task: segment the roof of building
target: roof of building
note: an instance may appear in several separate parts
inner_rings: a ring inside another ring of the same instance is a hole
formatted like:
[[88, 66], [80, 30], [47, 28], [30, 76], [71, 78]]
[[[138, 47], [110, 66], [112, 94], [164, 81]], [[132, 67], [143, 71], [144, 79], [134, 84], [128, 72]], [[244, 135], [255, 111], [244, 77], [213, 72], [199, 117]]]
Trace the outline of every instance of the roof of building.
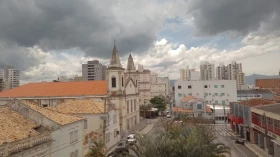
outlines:
[[190, 110], [185, 109], [181, 107], [174, 107], [172, 108], [174, 112], [178, 112], [189, 113], [193, 113], [193, 110], [190, 109]]
[[67, 100], [64, 102], [55, 106], [56, 107], [50, 107], [48, 108], [59, 112], [73, 114], [97, 114], [104, 113], [105, 109], [104, 101], [103, 101], [99, 99], [77, 99], [73, 100]]
[[107, 87], [108, 89], [107, 81], [85, 81], [81, 82], [47, 82], [35, 83], [31, 83], [15, 88], [5, 91], [0, 93], [0, 98], [10, 98], [29, 97], [58, 97], [79, 96], [97, 96], [106, 95], [107, 93]]
[[238, 104], [239, 104], [252, 107], [254, 106], [258, 106], [271, 104], [275, 104], [276, 102], [271, 100], [263, 99], [249, 99], [251, 100], [246, 100], [238, 102]]
[[237, 94], [273, 94], [273, 92], [271, 90], [267, 89], [251, 89], [249, 90], [237, 90]]
[[10, 108], [6, 106], [0, 106], [0, 145], [4, 143], [2, 142], [12, 142], [16, 140], [27, 138], [30, 135], [36, 135], [40, 133], [36, 131], [32, 128], [34, 128], [37, 126], [36, 123], [26, 118], [17, 112]]
[[186, 102], [193, 99], [197, 99], [196, 98], [192, 96], [189, 96], [182, 98], [181, 102], [182, 100], [182, 102]]
[[211, 110], [210, 106], [206, 106], [206, 111], [207, 113], [212, 112], [212, 108]]
[[280, 114], [280, 104], [270, 104], [270, 105], [256, 106], [255, 108], [265, 111], [277, 114]]
[[26, 106], [31, 108], [31, 109], [36, 111], [40, 113], [51, 120], [61, 125], [64, 125], [72, 123], [78, 121], [83, 120], [84, 119], [80, 117], [67, 114], [58, 112], [50, 109], [41, 107], [28, 101], [22, 100], [21, 102], [26, 105]]

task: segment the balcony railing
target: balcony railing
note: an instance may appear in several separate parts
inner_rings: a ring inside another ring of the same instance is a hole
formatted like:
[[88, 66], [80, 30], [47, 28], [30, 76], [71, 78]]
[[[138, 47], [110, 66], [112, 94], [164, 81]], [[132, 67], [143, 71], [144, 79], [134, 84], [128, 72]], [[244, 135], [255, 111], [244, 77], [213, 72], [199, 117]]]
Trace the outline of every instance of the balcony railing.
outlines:
[[51, 134], [49, 133], [44, 133], [39, 135], [30, 137], [22, 140], [19, 140], [7, 143], [2, 143], [4, 144], [0, 145], [0, 157], [7, 157], [12, 154], [17, 153], [22, 151], [33, 147], [41, 144], [44, 143], [51, 141]]

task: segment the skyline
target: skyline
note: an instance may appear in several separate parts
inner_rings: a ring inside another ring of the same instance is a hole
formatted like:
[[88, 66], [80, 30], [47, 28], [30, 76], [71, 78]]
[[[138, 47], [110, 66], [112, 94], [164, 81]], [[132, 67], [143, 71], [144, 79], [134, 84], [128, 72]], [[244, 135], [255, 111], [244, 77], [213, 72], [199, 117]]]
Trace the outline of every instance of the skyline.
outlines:
[[12, 65], [21, 70], [21, 82], [36, 82], [45, 80], [49, 81], [55, 79], [60, 75], [81, 75], [81, 64], [91, 59], [96, 59], [107, 66], [112, 52], [114, 39], [121, 58], [122, 66], [126, 67], [128, 55], [131, 51], [136, 66], [141, 63], [146, 68], [159, 73], [159, 76], [167, 76], [171, 79], [179, 78], [179, 70], [187, 66], [197, 68], [201, 62], [208, 61], [217, 65], [221, 63], [227, 64], [234, 61], [242, 64], [246, 75], [254, 74], [277, 75], [280, 67], [278, 60], [280, 56], [279, 50], [280, 32], [280, 1], [274, 0], [269, 4], [259, 0], [232, 0], [228, 1], [212, 0], [205, 2], [201, 0], [192, 0], [186, 1], [182, 0], [126, 1], [120, 1], [106, 0], [101, 2], [86, 0], [79, 2], [73, 1], [36, 1], [29, 0], [25, 1], [2, 1], [0, 9], [1, 16], [0, 21], [0, 46], [1, 50], [0, 67], [6, 65]]

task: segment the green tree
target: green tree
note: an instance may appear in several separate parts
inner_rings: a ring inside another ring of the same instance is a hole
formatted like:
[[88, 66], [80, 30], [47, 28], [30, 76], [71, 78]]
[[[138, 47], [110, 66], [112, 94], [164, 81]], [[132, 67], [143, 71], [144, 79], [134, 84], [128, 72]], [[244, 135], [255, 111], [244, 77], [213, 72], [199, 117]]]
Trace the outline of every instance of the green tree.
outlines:
[[94, 140], [93, 145], [92, 147], [91, 145], [89, 152], [84, 156], [87, 157], [104, 157], [105, 155], [105, 148], [104, 144], [100, 142], [95, 142]]
[[150, 98], [150, 102], [153, 106], [154, 107], [159, 109], [159, 111], [164, 111], [166, 108], [166, 102], [164, 97], [157, 96], [153, 97], [151, 100]]

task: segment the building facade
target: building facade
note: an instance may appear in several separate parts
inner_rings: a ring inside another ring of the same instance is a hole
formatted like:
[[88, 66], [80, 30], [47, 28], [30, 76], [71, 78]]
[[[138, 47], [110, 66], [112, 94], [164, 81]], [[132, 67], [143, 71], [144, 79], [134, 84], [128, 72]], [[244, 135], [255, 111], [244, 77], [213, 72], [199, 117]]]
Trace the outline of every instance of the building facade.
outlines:
[[237, 88], [238, 90], [242, 89], [242, 86], [245, 85], [245, 73], [241, 72], [238, 72], [236, 75]]
[[222, 104], [229, 105], [229, 102], [236, 102], [237, 100], [236, 80], [220, 80], [200, 81], [189, 81], [177, 80], [175, 84], [175, 102], [177, 107], [181, 107], [180, 102], [183, 97], [189, 96], [193, 96], [197, 98], [205, 100], [206, 103], [213, 104]]
[[263, 88], [272, 90], [275, 94], [278, 94], [280, 91], [280, 78], [273, 78], [271, 79], [256, 79], [255, 86], [260, 88], [261, 89]]
[[1, 69], [0, 72], [0, 78], [4, 79], [3, 80], [3, 84], [4, 90], [6, 90], [14, 88], [19, 86], [20, 84], [20, 71], [18, 69], [14, 69], [14, 67], [12, 66], [7, 66], [5, 67], [3, 68], [5, 69]]
[[224, 64], [220, 64], [220, 65], [216, 67], [216, 79], [219, 80], [228, 80], [228, 71], [227, 66], [223, 65]]
[[215, 80], [215, 71], [214, 64], [208, 63], [210, 62], [206, 62], [200, 65], [200, 74], [201, 80]]
[[240, 101], [248, 100], [253, 99], [263, 99], [272, 100], [274, 99], [274, 95], [273, 92], [267, 89], [253, 89], [249, 90], [237, 90], [237, 100]]
[[106, 66], [101, 64], [98, 60], [94, 60], [92, 61], [88, 61], [87, 64], [82, 64], [82, 74], [83, 80], [87, 80], [85, 81], [92, 80], [105, 80], [106, 68]]
[[2, 79], [0, 76], [0, 92], [3, 91], [4, 83], [3, 77]]
[[197, 69], [189, 69], [189, 66], [187, 66], [186, 69], [180, 69], [180, 79], [183, 80], [189, 80], [187, 81], [196, 80], [200, 80], [200, 72], [198, 71], [195, 70]]

